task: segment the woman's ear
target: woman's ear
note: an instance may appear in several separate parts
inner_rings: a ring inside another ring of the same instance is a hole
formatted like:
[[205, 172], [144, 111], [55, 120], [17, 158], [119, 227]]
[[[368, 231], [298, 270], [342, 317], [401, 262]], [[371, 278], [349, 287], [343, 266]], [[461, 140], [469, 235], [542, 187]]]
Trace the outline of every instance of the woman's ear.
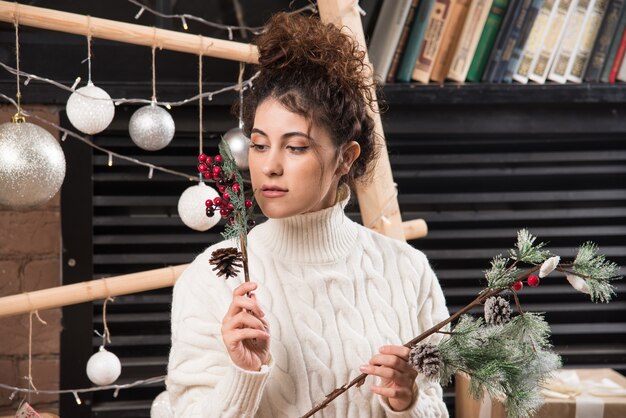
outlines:
[[339, 156], [339, 162], [337, 172], [337, 174], [341, 175], [345, 175], [349, 173], [352, 165], [360, 155], [360, 146], [358, 142], [354, 141], [350, 141], [342, 146], [342, 149]]

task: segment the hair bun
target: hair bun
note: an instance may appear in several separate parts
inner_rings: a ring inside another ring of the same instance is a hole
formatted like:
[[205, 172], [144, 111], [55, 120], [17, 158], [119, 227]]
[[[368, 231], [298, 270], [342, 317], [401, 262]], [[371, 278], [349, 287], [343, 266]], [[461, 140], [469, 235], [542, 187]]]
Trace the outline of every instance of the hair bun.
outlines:
[[365, 52], [359, 49], [358, 44], [332, 24], [324, 24], [315, 16], [306, 16], [298, 14], [289, 14], [282, 12], [272, 16], [266, 27], [266, 31], [256, 39], [259, 52], [259, 64], [262, 72], [277, 72], [292, 71], [304, 76], [308, 74], [327, 77], [329, 84], [337, 83], [342, 86], [364, 90], [369, 88], [365, 81], [364, 72], [365, 67], [364, 60]]

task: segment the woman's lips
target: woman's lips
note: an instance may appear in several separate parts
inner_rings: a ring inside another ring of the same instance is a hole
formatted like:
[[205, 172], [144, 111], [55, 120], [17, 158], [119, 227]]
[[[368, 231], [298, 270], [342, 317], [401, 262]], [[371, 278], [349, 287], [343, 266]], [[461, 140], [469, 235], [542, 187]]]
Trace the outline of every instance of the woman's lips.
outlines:
[[287, 192], [288, 191], [274, 190], [262, 190], [262, 195], [267, 198], [276, 198], [284, 196]]

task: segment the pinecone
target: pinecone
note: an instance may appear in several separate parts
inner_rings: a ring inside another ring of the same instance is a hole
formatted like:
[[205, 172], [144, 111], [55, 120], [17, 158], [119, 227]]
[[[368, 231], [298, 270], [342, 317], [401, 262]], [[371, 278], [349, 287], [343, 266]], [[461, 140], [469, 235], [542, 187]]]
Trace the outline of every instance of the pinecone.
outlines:
[[508, 323], [510, 320], [512, 310], [508, 301], [500, 296], [492, 296], [485, 301], [484, 306], [484, 315], [486, 323], [490, 325], [502, 325]]
[[441, 360], [438, 347], [431, 344], [419, 344], [412, 348], [409, 355], [409, 364], [419, 373], [430, 379], [438, 378], [441, 367]]
[[241, 263], [243, 260], [242, 254], [235, 248], [229, 247], [231, 248], [223, 248], [215, 250], [211, 255], [209, 262], [209, 264], [217, 266], [212, 269], [217, 272], [217, 277], [226, 276], [225, 279], [235, 276], [239, 271], [237, 268], [243, 267]]

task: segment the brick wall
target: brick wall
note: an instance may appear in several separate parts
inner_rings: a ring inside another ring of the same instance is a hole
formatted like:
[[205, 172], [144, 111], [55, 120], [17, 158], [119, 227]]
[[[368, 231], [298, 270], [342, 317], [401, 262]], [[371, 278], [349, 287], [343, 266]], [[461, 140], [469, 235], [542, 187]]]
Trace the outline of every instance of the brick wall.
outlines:
[[[58, 193], [51, 201], [39, 208], [22, 211], [15, 211], [0, 207], [0, 297], [18, 293], [58, 286], [61, 282], [60, 275], [60, 201]], [[40, 316], [48, 325], [42, 324], [34, 315], [32, 331], [32, 375], [35, 386], [39, 389], [58, 389], [59, 381], [60, 323], [60, 309], [41, 311]], [[28, 375], [29, 314], [0, 318], [0, 383], [26, 388], [27, 382], [23, 377]], [[58, 395], [31, 395], [30, 402], [39, 411], [58, 411]], [[10, 391], [0, 389], [0, 416], [14, 414], [22, 398], [19, 394], [13, 400], [9, 400]], [[27, 110], [58, 124], [58, 113], [54, 107], [36, 107], [26, 106]], [[0, 122], [9, 121], [15, 110], [12, 106], [1, 106], [0, 111]], [[59, 133], [33, 119], [26, 119], [49, 130], [56, 138]]]

